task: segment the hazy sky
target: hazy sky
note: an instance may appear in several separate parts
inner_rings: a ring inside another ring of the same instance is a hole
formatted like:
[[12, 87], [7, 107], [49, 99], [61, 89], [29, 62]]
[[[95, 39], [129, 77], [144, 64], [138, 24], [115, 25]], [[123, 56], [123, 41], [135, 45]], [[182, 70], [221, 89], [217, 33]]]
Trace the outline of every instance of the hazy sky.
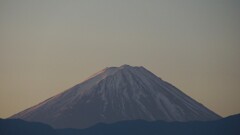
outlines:
[[151, 71], [158, 76], [174, 85], [187, 94], [222, 116], [227, 116], [233, 114], [240, 113], [240, 4], [240, 0], [0, 0], [0, 117], [5, 118], [36, 104], [82, 81], [94, 73], [106, 67], [128, 64], [134, 66], [143, 66]]

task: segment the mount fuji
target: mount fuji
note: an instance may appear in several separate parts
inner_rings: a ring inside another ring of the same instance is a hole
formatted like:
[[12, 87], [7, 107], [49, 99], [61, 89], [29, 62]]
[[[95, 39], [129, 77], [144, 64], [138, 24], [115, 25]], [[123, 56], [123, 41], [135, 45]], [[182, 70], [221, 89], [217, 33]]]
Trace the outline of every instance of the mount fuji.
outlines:
[[183, 122], [192, 121], [207, 121], [220, 119], [221, 117], [182, 92], [174, 86], [158, 77], [143, 67], [133, 67], [128, 65], [124, 65], [119, 67], [112, 67], [106, 68], [95, 74], [86, 80], [61, 93], [46, 100], [38, 104], [12, 116], [9, 118], [18, 118], [29, 121], [42, 122], [50, 125], [56, 128], [86, 128], [94, 125], [98, 123], [112, 123], [127, 120], [141, 120], [154, 121], [158, 120], [169, 121], [179, 121]]

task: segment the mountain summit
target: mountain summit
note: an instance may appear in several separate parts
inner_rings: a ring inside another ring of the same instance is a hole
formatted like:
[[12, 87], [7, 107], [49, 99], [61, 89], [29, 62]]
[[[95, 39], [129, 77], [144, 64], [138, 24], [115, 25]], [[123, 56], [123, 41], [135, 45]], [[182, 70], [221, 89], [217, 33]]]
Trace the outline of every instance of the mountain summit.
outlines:
[[143, 67], [133, 67], [128, 65], [124, 65], [119, 67], [110, 67], [104, 69], [90, 77], [86, 80], [63, 92], [46, 100], [39, 104], [14, 115], [10, 118], [18, 118], [29, 121], [36, 121], [46, 123], [56, 128], [84, 128], [92, 126], [98, 123], [111, 123], [126, 120], [135, 120], [140, 119], [150, 121], [160, 120], [167, 121], [204, 121], [220, 119], [221, 117], [191, 98], [169, 83], [164, 81]]

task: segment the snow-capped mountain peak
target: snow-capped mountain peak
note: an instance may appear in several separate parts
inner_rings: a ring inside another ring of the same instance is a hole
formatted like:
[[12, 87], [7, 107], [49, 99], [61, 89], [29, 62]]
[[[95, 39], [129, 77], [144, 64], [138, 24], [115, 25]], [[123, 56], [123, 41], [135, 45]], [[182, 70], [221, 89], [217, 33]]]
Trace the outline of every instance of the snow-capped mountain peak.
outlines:
[[132, 120], [141, 119], [151, 121], [157, 120], [172, 121], [191, 121], [200, 120], [202, 121], [219, 119], [219, 116], [202, 105], [188, 96], [172, 85], [164, 81], [143, 67], [134, 67], [127, 65], [123, 65], [119, 67], [108, 67], [93, 75], [81, 83], [39, 104], [17, 114], [10, 118], [20, 118], [26, 120], [43, 122], [51, 125], [57, 128], [83, 128], [88, 127], [100, 122], [109, 123], [125, 120]]

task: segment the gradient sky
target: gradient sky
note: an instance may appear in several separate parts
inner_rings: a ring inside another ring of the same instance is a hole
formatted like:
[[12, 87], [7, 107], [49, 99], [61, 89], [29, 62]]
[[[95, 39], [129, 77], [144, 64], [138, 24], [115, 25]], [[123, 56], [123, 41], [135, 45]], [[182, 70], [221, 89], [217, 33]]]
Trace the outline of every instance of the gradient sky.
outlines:
[[0, 0], [0, 117], [5, 118], [36, 104], [82, 81], [94, 73], [106, 67], [128, 64], [134, 66], [143, 66], [158, 76], [174, 85], [187, 94], [222, 116], [232, 115], [240, 112], [240, 1], [238, 0]]

